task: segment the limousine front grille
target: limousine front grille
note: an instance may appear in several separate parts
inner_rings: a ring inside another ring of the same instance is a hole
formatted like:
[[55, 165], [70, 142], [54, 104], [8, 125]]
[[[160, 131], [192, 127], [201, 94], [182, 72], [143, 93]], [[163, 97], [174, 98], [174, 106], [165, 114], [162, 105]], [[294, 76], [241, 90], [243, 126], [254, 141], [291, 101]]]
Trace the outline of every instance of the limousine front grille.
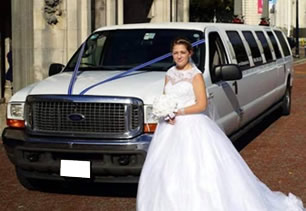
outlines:
[[30, 133], [45, 135], [66, 136], [72, 136], [106, 138], [131, 138], [141, 133], [143, 128], [143, 108], [141, 100], [134, 98], [103, 97], [81, 96], [29, 96], [27, 99], [26, 109], [27, 117], [27, 127]]

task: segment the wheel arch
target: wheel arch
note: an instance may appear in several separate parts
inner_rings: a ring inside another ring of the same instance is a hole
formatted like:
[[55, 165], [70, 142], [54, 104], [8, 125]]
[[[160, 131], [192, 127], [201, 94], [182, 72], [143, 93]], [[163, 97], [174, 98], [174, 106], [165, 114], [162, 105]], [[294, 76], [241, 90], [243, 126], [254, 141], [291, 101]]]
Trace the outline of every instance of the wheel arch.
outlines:
[[286, 86], [292, 88], [293, 84], [293, 76], [292, 78], [291, 73], [289, 73], [287, 77], [286, 84]]

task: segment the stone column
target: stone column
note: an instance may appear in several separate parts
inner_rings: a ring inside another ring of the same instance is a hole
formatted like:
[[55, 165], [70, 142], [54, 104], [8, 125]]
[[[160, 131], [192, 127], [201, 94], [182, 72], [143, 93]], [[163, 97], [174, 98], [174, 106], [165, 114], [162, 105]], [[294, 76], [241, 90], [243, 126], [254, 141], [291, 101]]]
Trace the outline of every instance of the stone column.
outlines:
[[176, 5], [177, 9], [177, 16], [176, 14], [177, 20], [175, 21], [180, 22], [188, 22], [189, 20], [189, 12], [190, 0], [177, 0], [174, 2], [178, 5]]
[[95, 28], [100, 28], [98, 27], [106, 26], [106, 0], [95, 0]]
[[118, 20], [117, 24], [120, 25], [124, 23], [124, 0], [118, 0], [117, 10], [118, 10], [117, 14], [118, 16]]
[[269, 17], [269, 1], [267, 0], [263, 0], [263, 5], [262, 18], [264, 18], [268, 19]]
[[171, 10], [170, 0], [154, 0], [154, 1], [151, 8], [149, 17], [151, 18], [151, 22], [153, 23], [160, 22], [170, 22], [170, 8]]
[[14, 91], [18, 91], [18, 90], [35, 81], [33, 71], [34, 73], [33, 60], [33, 43], [34, 39], [33, 30], [33, 0], [22, 1], [18, 0], [11, 0], [12, 12], [12, 42], [13, 64], [13, 83]]
[[114, 25], [123, 24], [124, 20], [123, 19], [124, 16], [123, 15], [124, 8], [123, 7], [123, 0], [106, 0], [106, 25]]
[[242, 11], [242, 0], [234, 0], [234, 15], [236, 15], [240, 17], [242, 17], [243, 12]]
[[154, 0], [150, 11], [148, 17], [151, 18], [151, 22], [153, 23], [160, 22], [171, 22], [169, 21], [176, 22], [188, 22], [189, 20], [189, 10], [190, 0]]
[[117, 0], [106, 0], [106, 25], [115, 25], [116, 23], [116, 6], [115, 1]]

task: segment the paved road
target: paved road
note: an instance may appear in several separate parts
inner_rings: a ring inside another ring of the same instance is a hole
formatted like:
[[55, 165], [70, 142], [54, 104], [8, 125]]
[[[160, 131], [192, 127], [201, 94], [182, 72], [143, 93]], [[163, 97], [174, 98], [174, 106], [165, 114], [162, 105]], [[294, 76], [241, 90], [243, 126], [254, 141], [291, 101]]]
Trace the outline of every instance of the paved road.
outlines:
[[[236, 144], [242, 155], [257, 176], [272, 189], [281, 191], [286, 193], [291, 192], [301, 197], [305, 205], [306, 199], [306, 167], [305, 163], [306, 157], [306, 132], [305, 128], [306, 124], [306, 64], [295, 65], [295, 76], [293, 92], [292, 114], [288, 117], [282, 117], [276, 112], [264, 120], [261, 124], [239, 140]], [[80, 186], [76, 184], [69, 187], [63, 187], [53, 184], [43, 191], [29, 191], [23, 188], [17, 181], [13, 167], [6, 157], [2, 144], [0, 142], [0, 210], [7, 210], [83, 210], [122, 211], [135, 210], [135, 199], [137, 186], [125, 184], [117, 185], [97, 185], [93, 187], [86, 185]]]

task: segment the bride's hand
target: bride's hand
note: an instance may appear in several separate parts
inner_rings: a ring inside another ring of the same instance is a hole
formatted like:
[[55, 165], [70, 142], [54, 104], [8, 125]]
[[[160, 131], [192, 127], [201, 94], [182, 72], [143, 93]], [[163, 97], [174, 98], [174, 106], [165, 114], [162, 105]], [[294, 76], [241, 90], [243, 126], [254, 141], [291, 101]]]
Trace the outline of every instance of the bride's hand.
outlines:
[[173, 119], [166, 120], [168, 121], [166, 122], [172, 125], [174, 125], [176, 121], [174, 117]]
[[166, 122], [172, 125], [174, 125], [176, 121], [175, 120], [175, 115], [176, 117], [175, 113], [171, 113], [173, 114], [169, 114], [165, 119]]

